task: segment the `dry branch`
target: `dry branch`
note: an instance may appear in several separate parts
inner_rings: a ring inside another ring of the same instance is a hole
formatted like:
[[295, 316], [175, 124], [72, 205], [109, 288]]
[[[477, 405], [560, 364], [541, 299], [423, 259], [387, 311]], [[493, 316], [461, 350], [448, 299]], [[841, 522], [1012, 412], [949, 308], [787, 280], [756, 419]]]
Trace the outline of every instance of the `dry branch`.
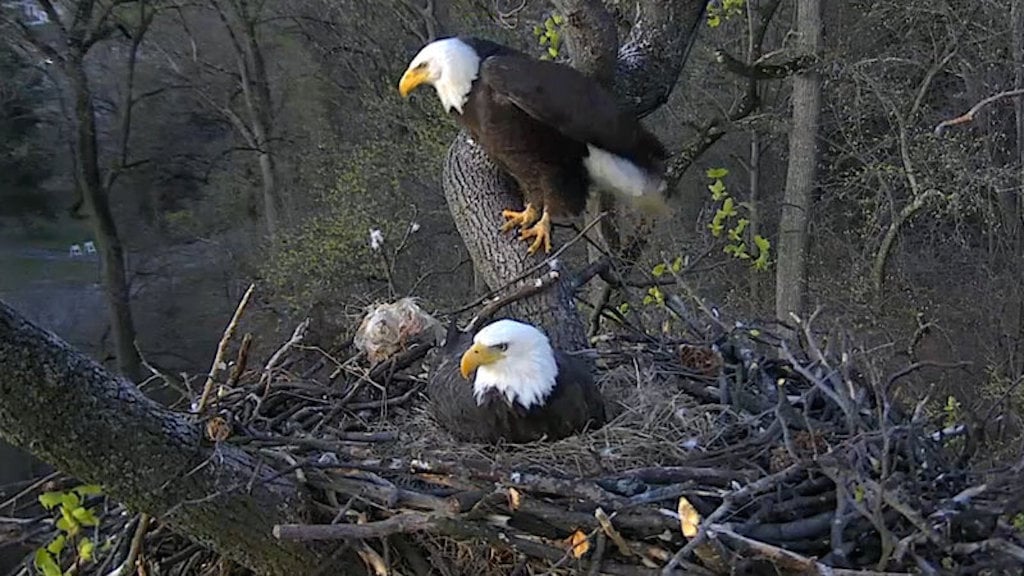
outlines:
[[216, 379], [221, 370], [226, 369], [225, 357], [229, 343], [233, 337], [235, 330], [253, 292], [255, 285], [251, 283], [239, 303], [219, 342], [215, 356], [202, 391], [202, 394], [197, 404], [195, 412], [201, 415], [206, 407]]

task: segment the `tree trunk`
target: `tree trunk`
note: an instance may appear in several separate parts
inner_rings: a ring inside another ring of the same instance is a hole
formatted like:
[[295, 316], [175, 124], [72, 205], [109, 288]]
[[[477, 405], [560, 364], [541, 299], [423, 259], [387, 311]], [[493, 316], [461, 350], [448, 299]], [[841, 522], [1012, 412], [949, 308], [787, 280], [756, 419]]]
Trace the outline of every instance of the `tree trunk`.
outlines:
[[243, 30], [244, 39], [243, 52], [239, 53], [242, 86], [252, 124], [252, 131], [259, 151], [259, 161], [265, 217], [268, 233], [272, 240], [276, 239], [280, 226], [280, 212], [283, 205], [279, 188], [279, 183], [271, 138], [273, 132], [272, 105], [265, 63], [257, 37], [256, 25], [249, 15], [239, 14], [244, 19]]
[[[1014, 263], [1017, 282], [1017, 331], [1016, 344], [1013, 357], [1018, 362], [1017, 371], [1023, 370], [1020, 364], [1024, 350], [1024, 191], [1019, 187], [1024, 186], [1024, 96], [1016, 96], [1014, 100], [1016, 139], [1016, 148], [1019, 178], [1015, 205], [1016, 213], [1010, 229], [1014, 250]], [[1014, 90], [1024, 89], [1024, 0], [1013, 0], [1011, 5], [1012, 39], [1012, 53], [1014, 68]]]
[[[614, 83], [616, 93], [623, 107], [640, 116], [648, 114], [666, 101], [679, 75], [691, 40], [705, 8], [706, 0], [642, 0], [636, 25], [626, 41], [617, 49], [614, 23], [599, 0], [558, 0], [555, 4], [566, 19], [567, 47], [571, 47], [574, 66], [602, 81], [613, 65], [616, 72]], [[443, 183], [446, 197], [458, 230], [468, 248], [476, 270], [493, 291], [512, 283], [526, 271], [543, 261], [542, 257], [527, 256], [524, 243], [499, 235], [502, 209], [522, 207], [521, 196], [514, 183], [491, 162], [480, 148], [462, 131], [451, 146], [446, 160]], [[585, 323], [574, 301], [568, 266], [559, 264], [562, 279], [554, 288], [529, 297], [505, 309], [505, 313], [544, 328], [555, 345], [564, 349], [578, 349], [587, 346]], [[610, 56], [617, 50], [617, 59]]]
[[69, 55], [66, 71], [74, 95], [76, 123], [76, 177], [84, 204], [90, 218], [101, 263], [103, 283], [108, 303], [111, 328], [119, 371], [128, 378], [137, 381], [141, 376], [141, 362], [135, 346], [136, 336], [130, 302], [130, 296], [125, 267], [125, 254], [110, 207], [108, 192], [105, 188], [100, 174], [93, 99], [84, 67], [84, 55], [74, 54]]
[[[813, 67], [793, 77], [792, 124], [790, 131], [787, 177], [780, 222], [776, 275], [776, 315], [779, 320], [788, 321], [791, 314], [801, 314], [804, 307], [804, 291], [806, 283], [807, 231], [818, 156], [816, 143], [820, 110], [821, 86], [817, 68]], [[818, 54], [822, 43], [821, 0], [797, 0], [797, 23], [798, 45], [804, 54]]]
[[[260, 574], [288, 576], [309, 573], [326, 558], [321, 549], [275, 539], [271, 529], [277, 524], [307, 521], [304, 494], [288, 476], [279, 476], [246, 452], [227, 443], [214, 447], [204, 441], [199, 424], [150, 400], [131, 383], [111, 374], [52, 334], [33, 325], [0, 300], [0, 430], [0, 436], [83, 481], [100, 484], [109, 495], [137, 511], [146, 512], [184, 534]], [[339, 566], [332, 574], [352, 573]]]
[[[750, 189], [748, 201], [749, 205], [749, 223], [748, 246], [754, 247], [754, 240], [761, 232], [760, 203], [760, 169], [761, 143], [760, 132], [752, 131], [749, 135], [749, 185]], [[761, 310], [761, 271], [753, 268], [749, 272], [749, 298], [756, 309]]]
[[[446, 198], [457, 227], [473, 259], [475, 271], [493, 291], [511, 283], [513, 287], [530, 282], [548, 269], [543, 270], [517, 283], [512, 282], [540, 262], [540, 258], [527, 255], [525, 244], [507, 235], [501, 235], [499, 229], [504, 220], [501, 216], [502, 209], [520, 208], [522, 203], [510, 178], [489, 160], [482, 148], [472, 142], [467, 133], [461, 131], [447, 154], [443, 175]], [[504, 315], [530, 322], [545, 330], [556, 347], [567, 349], [578, 349], [586, 346], [586, 332], [582, 318], [576, 309], [568, 276], [564, 275], [554, 289], [514, 302], [503, 310]]]

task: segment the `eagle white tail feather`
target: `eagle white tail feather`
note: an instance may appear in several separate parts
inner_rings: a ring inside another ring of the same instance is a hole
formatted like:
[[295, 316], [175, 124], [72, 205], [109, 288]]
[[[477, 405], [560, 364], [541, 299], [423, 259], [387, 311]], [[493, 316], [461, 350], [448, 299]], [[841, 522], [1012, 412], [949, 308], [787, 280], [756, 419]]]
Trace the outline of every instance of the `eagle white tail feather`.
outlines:
[[594, 185], [602, 189], [612, 192], [626, 200], [635, 207], [645, 212], [656, 213], [668, 208], [663, 194], [667, 184], [663, 178], [651, 174], [627, 159], [592, 145], [588, 144], [589, 155], [584, 159], [584, 165]]

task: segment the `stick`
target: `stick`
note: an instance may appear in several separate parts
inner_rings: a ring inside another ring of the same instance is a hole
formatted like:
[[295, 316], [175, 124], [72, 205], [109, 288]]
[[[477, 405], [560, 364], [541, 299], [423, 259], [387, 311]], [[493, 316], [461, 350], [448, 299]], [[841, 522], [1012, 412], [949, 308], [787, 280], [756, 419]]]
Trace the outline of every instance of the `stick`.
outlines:
[[516, 292], [494, 300], [487, 304], [470, 322], [464, 330], [466, 332], [472, 332], [483, 322], [489, 319], [502, 308], [512, 303], [529, 297], [543, 291], [556, 282], [560, 276], [558, 272], [554, 270], [537, 279], [535, 282], [521, 286]]
[[[784, 570], [798, 571], [802, 574], [828, 574], [836, 576], [911, 576], [904, 572], [883, 572], [864, 570], [854, 570], [834, 568], [825, 565], [815, 560], [788, 550], [745, 537], [734, 532], [728, 525], [714, 524], [708, 529], [714, 532], [716, 537], [738, 546], [745, 552], [754, 554], [771, 560], [775, 566]], [[745, 557], [750, 554], [741, 554]]]
[[669, 576], [690, 553], [708, 538], [708, 527], [718, 522], [729, 513], [734, 505], [744, 500], [766, 491], [787, 480], [802, 470], [803, 466], [798, 462], [777, 473], [762, 478], [745, 486], [740, 489], [725, 496], [721, 505], [700, 524], [699, 533], [674, 555], [662, 570], [662, 575]]
[[288, 524], [276, 525], [273, 529], [273, 536], [280, 540], [304, 541], [381, 538], [394, 534], [412, 533], [437, 529], [438, 525], [434, 515], [411, 512], [407, 512], [396, 515], [384, 520], [359, 524]]
[[272, 372], [281, 361], [284, 356], [291, 348], [300, 343], [303, 340], [311, 319], [307, 318], [297, 326], [289, 340], [280, 347], [269, 360], [266, 365], [259, 381], [259, 386], [265, 386], [268, 388], [264, 392], [264, 396], [269, 392], [270, 376]]
[[128, 556], [117, 572], [120, 574], [130, 574], [135, 572], [135, 564], [142, 550], [142, 547], [151, 517], [145, 513], [141, 513], [139, 517], [139, 521], [132, 539]]
[[986, 106], [1001, 99], [1009, 97], [1024, 95], [1024, 89], [1018, 89], [1001, 92], [983, 99], [973, 106], [964, 114], [955, 118], [942, 121], [935, 127], [933, 131], [936, 136], [941, 136], [945, 128], [971, 122], [979, 111]]
[[243, 339], [237, 355], [236, 360], [225, 386], [227, 388], [234, 388], [247, 367], [248, 354], [253, 338], [252, 333], [246, 333]]
[[254, 289], [255, 284], [250, 284], [237, 307], [218, 345], [214, 360], [205, 383], [202, 394], [196, 409], [196, 414], [202, 414], [206, 405], [213, 387], [214, 381], [220, 371], [223, 364], [228, 345], [236, 329], [242, 314], [247, 306]]

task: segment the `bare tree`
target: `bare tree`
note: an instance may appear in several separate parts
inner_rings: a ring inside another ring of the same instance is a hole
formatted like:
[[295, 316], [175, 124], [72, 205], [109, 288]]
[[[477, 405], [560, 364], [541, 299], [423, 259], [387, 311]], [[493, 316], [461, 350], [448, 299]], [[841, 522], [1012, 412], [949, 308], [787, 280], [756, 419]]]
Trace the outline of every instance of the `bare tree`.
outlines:
[[[83, 208], [91, 222], [102, 266], [102, 273], [110, 314], [111, 327], [119, 369], [127, 377], [137, 379], [140, 375], [140, 361], [136, 347], [136, 335], [130, 303], [129, 287], [126, 277], [126, 255], [110, 205], [110, 194], [119, 176], [129, 169], [148, 160], [131, 160], [129, 152], [133, 108], [138, 101], [134, 94], [135, 70], [139, 48], [157, 10], [155, 3], [144, 0], [107, 3], [85, 0], [59, 5], [49, 0], [39, 0], [50, 22], [45, 26], [30, 26], [18, 16], [7, 16], [6, 26], [15, 29], [21, 42], [54, 63], [64, 76], [68, 98], [73, 106], [75, 177], [78, 197], [74, 209]], [[118, 35], [126, 35], [128, 43], [122, 99], [117, 105], [118, 122], [115, 153], [108, 163], [102, 161], [97, 136], [97, 118], [93, 88], [87, 58], [99, 44]]]
[[[552, 2], [566, 20], [567, 47], [575, 67], [613, 87], [623, 107], [642, 118], [666, 101], [681, 71], [689, 42], [704, 11], [705, 0], [641, 0], [636, 21], [629, 35], [620, 45], [615, 22], [599, 0], [556, 0]], [[459, 232], [466, 244], [477, 272], [492, 291], [532, 281], [530, 272], [543, 262], [543, 258], [528, 256], [519, 244], [500, 235], [501, 210], [518, 204], [519, 196], [514, 183], [488, 159], [485, 153], [462, 131], [451, 146], [446, 160], [443, 183], [447, 200]], [[555, 287], [517, 302], [507, 309], [508, 313], [543, 327], [556, 345], [568, 350], [586, 346], [586, 330], [573, 298], [573, 280], [563, 264], [560, 280]]]
[[[793, 77], [792, 122], [789, 137], [789, 151], [786, 183], [779, 229], [776, 276], [776, 317], [784, 321], [789, 320], [791, 314], [799, 314], [803, 311], [807, 269], [808, 223], [815, 180], [818, 155], [817, 135], [821, 106], [821, 80], [815, 68], [811, 67]], [[797, 47], [806, 54], [818, 54], [822, 44], [822, 9], [820, 0], [797, 0]]]
[[[185, 56], [171, 57], [171, 67], [177, 74], [190, 83], [201, 101], [228, 121], [247, 149], [256, 155], [261, 184], [263, 215], [267, 233], [271, 240], [276, 239], [282, 223], [283, 200], [275, 150], [276, 128], [274, 120], [274, 103], [267, 69], [263, 36], [266, 22], [270, 17], [265, 2], [248, 0], [209, 0], [200, 6], [203, 12], [212, 11], [222, 26], [230, 45], [233, 68], [223, 68], [213, 59], [201, 54], [198, 40], [186, 15], [195, 4], [182, 4], [178, 9], [181, 24], [191, 44]], [[226, 96], [216, 94], [207, 83], [196, 81], [196, 76], [204, 74], [230, 80], [231, 86]], [[205, 15], [201, 13], [195, 21], [201, 26]]]

